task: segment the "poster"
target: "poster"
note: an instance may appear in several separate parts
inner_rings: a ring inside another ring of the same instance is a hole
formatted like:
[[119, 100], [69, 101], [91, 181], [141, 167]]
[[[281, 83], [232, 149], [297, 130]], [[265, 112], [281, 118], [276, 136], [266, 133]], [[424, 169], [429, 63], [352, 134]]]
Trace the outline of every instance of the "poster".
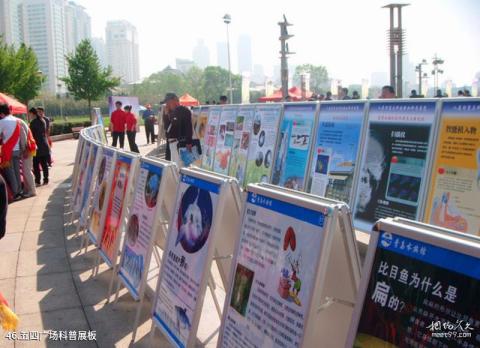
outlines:
[[154, 222], [158, 195], [160, 187], [162, 174], [162, 168], [157, 164], [142, 161], [139, 172], [134, 191], [133, 202], [131, 206], [127, 224], [124, 247], [122, 251], [122, 262], [118, 273], [135, 299], [139, 299], [139, 295], [142, 278], [145, 270], [148, 266], [146, 263], [154, 227]]
[[379, 102], [370, 104], [368, 131], [366, 137], [358, 181], [354, 211], [354, 219], [355, 227], [361, 230], [370, 231], [374, 223], [381, 218], [390, 217], [401, 217], [414, 220], [418, 219], [426, 185], [426, 176], [427, 164], [433, 138], [432, 131], [434, 126], [436, 102], [432, 101], [403, 103], [399, 102]]
[[185, 347], [189, 339], [193, 323], [193, 319], [199, 298], [203, 296], [200, 292], [200, 288], [203, 277], [208, 276], [208, 272], [205, 268], [208, 260], [209, 245], [212, 240], [212, 228], [220, 187], [216, 184], [186, 175], [182, 175], [179, 185], [173, 223], [170, 228], [157, 290], [154, 309], [154, 319], [157, 323], [179, 347]]
[[100, 140], [103, 144], [106, 144], [107, 142], [105, 131], [105, 127], [103, 117], [101, 114], [101, 109], [97, 107], [95, 107], [94, 109], [93, 107], [95, 118], [96, 116], [96, 124], [100, 127], [100, 131], [99, 133], [101, 137]]
[[333, 104], [321, 104], [315, 146], [312, 154], [310, 178], [308, 188], [308, 192], [321, 196], [342, 201], [349, 204], [353, 183], [356, 162], [361, 139], [364, 116], [364, 103], [338, 103]]
[[308, 163], [310, 158], [310, 146], [312, 142], [313, 131], [315, 123], [315, 115], [317, 104], [286, 104], [284, 108], [284, 116], [280, 130], [279, 141], [279, 149], [272, 175], [272, 184], [279, 185], [288, 188], [303, 191], [305, 186]]
[[356, 329], [354, 346], [359, 348], [386, 347], [478, 347], [480, 343], [478, 334], [480, 330], [480, 302], [477, 297], [480, 292], [480, 259], [441, 247], [381, 231], [379, 238], [357, 329]]
[[78, 177], [74, 193], [73, 200], [73, 205], [72, 203], [74, 213], [79, 214], [80, 212], [82, 197], [83, 190], [86, 177], [88, 161], [92, 144], [89, 140], [85, 140], [85, 145], [84, 145], [79, 168], [78, 173]]
[[[191, 107], [192, 123], [193, 131], [193, 135], [192, 139], [195, 140], [193, 141], [198, 140], [200, 143], [201, 150], [203, 147], [202, 140], [204, 136], [206, 124], [201, 125], [200, 113], [201, 115], [201, 107], [196, 106]], [[201, 152], [200, 155], [197, 160], [195, 160], [192, 164], [196, 166], [201, 166], [202, 161]], [[201, 140], [199, 134], [199, 133], [203, 135]], [[208, 119], [201, 119], [205, 121]]]
[[310, 310], [310, 302], [315, 286], [315, 281], [324, 232], [325, 215], [321, 212], [267, 197], [260, 194], [249, 192], [247, 198], [241, 229], [240, 241], [233, 266], [234, 277], [226, 300], [227, 304], [224, 326], [220, 336], [220, 347], [301, 347], [307, 315]]
[[114, 156], [114, 150], [107, 148], [103, 148], [101, 161], [99, 167], [98, 173], [92, 189], [94, 195], [92, 203], [91, 216], [88, 222], [87, 232], [92, 242], [97, 245], [98, 241], [101, 237], [101, 219], [103, 210], [106, 200], [108, 181]]
[[118, 243], [117, 243], [122, 222], [121, 219], [123, 208], [125, 203], [126, 193], [132, 162], [132, 158], [122, 154], [118, 154], [114, 168], [110, 194], [107, 201], [107, 208], [104, 227], [100, 245], [100, 251], [105, 260], [111, 268], [116, 261]]
[[210, 107], [209, 112], [208, 121], [206, 131], [204, 138], [204, 145], [202, 148], [202, 166], [204, 169], [211, 170], [213, 169], [213, 165], [215, 158], [215, 148], [217, 140], [218, 128], [222, 108], [218, 107]]
[[82, 196], [80, 204], [80, 215], [79, 222], [81, 226], [86, 226], [88, 218], [89, 208], [89, 201], [91, 194], [90, 190], [93, 174], [94, 174], [95, 164], [99, 147], [98, 145], [92, 144], [91, 149], [90, 155], [88, 159], [86, 171], [86, 177], [83, 184], [82, 192]]
[[430, 189], [426, 211], [425, 222], [458, 231], [480, 236], [480, 206], [478, 202], [480, 195], [480, 100], [471, 101], [444, 101], [441, 116], [441, 122], [438, 133], [438, 140], [432, 172]]
[[248, 150], [247, 165], [244, 186], [250, 183], [269, 182], [272, 170], [278, 130], [282, 105], [280, 104], [266, 104], [264, 105], [258, 105], [255, 109], [255, 114], [252, 129], [250, 143]]
[[240, 106], [235, 120], [234, 143], [232, 151], [228, 175], [238, 179], [240, 186], [243, 186], [245, 177], [245, 173], [247, 165], [247, 158], [251, 135], [252, 137], [253, 122], [255, 114], [255, 106]]
[[237, 116], [238, 107], [234, 106], [227, 106], [222, 108], [219, 124], [215, 153], [215, 157], [213, 171], [220, 174], [227, 175], [228, 173], [232, 150], [233, 149], [234, 141], [235, 124]]

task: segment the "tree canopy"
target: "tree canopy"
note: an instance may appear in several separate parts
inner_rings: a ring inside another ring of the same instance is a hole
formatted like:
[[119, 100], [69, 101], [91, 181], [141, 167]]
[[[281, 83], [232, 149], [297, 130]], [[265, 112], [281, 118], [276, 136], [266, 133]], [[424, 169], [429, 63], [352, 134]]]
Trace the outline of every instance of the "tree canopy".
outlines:
[[310, 73], [310, 90], [315, 93], [319, 94], [329, 90], [329, 78], [327, 69], [321, 65], [304, 64], [296, 67], [293, 79], [296, 84], [300, 86], [300, 75], [303, 73]]

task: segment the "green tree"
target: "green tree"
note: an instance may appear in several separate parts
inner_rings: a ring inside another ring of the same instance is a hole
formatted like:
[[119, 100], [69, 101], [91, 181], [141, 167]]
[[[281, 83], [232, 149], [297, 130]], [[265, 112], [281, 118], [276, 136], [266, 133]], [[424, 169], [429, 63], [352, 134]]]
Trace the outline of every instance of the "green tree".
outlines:
[[89, 110], [91, 110], [91, 102], [97, 100], [106, 95], [107, 92], [120, 85], [120, 78], [112, 76], [112, 71], [111, 67], [106, 68], [102, 68], [97, 55], [91, 45], [89, 40], [82, 40], [76, 48], [74, 53], [67, 55], [68, 72], [68, 76], [61, 79], [65, 84], [70, 93], [78, 100], [83, 99], [87, 101]]
[[315, 93], [319, 94], [323, 92], [329, 88], [328, 83], [329, 85], [329, 80], [328, 73], [327, 69], [321, 65], [317, 66], [310, 64], [304, 64], [296, 67], [293, 79], [296, 85], [300, 86], [300, 75], [303, 73], [310, 73], [310, 90]]
[[203, 89], [204, 85], [204, 71], [200, 68], [195, 66], [189, 69], [185, 75], [185, 80], [187, 92], [202, 103], [206, 102], [205, 101], [205, 93]]
[[0, 40], [0, 91], [4, 92], [9, 93], [13, 90], [14, 74], [14, 64], [15, 64], [14, 60], [15, 52], [13, 46], [10, 46]]
[[[229, 96], [229, 71], [217, 66], [210, 66], [204, 69], [204, 81], [203, 88], [205, 95], [206, 100], [218, 100], [221, 95], [225, 95]], [[234, 103], [240, 103], [241, 99], [241, 76], [232, 74], [233, 102]]]
[[15, 78], [15, 82], [13, 88], [13, 94], [21, 101], [27, 105], [29, 101], [35, 98], [38, 94], [42, 86], [43, 78], [39, 72], [39, 68], [37, 58], [32, 48], [22, 44], [15, 55], [15, 66], [14, 70]]

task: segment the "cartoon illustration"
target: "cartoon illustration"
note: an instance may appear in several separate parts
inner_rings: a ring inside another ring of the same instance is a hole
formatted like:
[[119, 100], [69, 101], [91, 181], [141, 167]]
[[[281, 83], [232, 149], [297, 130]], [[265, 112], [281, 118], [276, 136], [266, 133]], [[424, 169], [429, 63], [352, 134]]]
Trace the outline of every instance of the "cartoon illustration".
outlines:
[[147, 178], [145, 188], [144, 190], [145, 200], [147, 207], [152, 208], [156, 206], [157, 201], [157, 197], [160, 185], [160, 179], [159, 175], [155, 173], [149, 172]]
[[283, 251], [287, 253], [285, 258], [285, 262], [284, 266], [281, 270], [281, 275], [279, 281], [278, 292], [280, 297], [288, 301], [293, 301], [297, 306], [301, 306], [301, 302], [299, 298], [302, 282], [299, 276], [301, 272], [301, 259], [302, 257], [300, 252], [296, 252], [297, 245], [295, 232], [293, 227], [289, 227], [285, 233], [283, 245]]
[[253, 281], [254, 272], [239, 263], [236, 269], [232, 293], [231, 297], [230, 304], [239, 314], [245, 316], [249, 299], [249, 297]]
[[181, 330], [189, 330], [191, 329], [191, 325], [190, 321], [188, 317], [186, 308], [182, 308], [178, 306], [175, 306], [176, 316], [177, 321], [176, 326], [177, 324], [177, 329], [180, 333]]
[[444, 192], [441, 197], [436, 197], [433, 203], [433, 211], [430, 223], [440, 226], [456, 230], [462, 232], [468, 232], [468, 225], [467, 220], [463, 217], [461, 212], [459, 211], [454, 202], [450, 200], [450, 192]]

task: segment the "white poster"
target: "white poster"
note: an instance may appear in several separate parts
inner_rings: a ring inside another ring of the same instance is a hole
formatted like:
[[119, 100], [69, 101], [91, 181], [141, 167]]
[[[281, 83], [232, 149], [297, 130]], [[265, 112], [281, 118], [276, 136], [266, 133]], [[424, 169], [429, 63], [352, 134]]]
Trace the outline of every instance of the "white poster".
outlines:
[[202, 166], [204, 169], [211, 170], [213, 169], [213, 165], [215, 158], [215, 150], [217, 139], [218, 131], [218, 127], [220, 119], [221, 111], [222, 109], [219, 107], [210, 107], [209, 114], [206, 132], [204, 138], [204, 147], [202, 150]]
[[74, 213], [79, 214], [81, 206], [81, 200], [84, 187], [84, 183], [86, 179], [88, 160], [90, 155], [90, 151], [91, 145], [90, 141], [86, 140], [83, 150], [78, 173], [78, 178], [76, 187], [74, 192], [73, 201], [73, 205], [72, 203]]
[[80, 203], [80, 209], [79, 207], [80, 213], [79, 222], [81, 226], [86, 226], [88, 220], [89, 202], [91, 194], [90, 189], [93, 175], [94, 175], [95, 164], [98, 152], [99, 146], [92, 143], [90, 154], [87, 162], [86, 175], [83, 185], [82, 191], [82, 195]]
[[182, 175], [178, 190], [173, 223], [170, 227], [155, 301], [154, 312], [154, 319], [157, 324], [170, 339], [176, 343], [178, 347], [185, 347], [190, 337], [194, 314], [197, 308], [197, 302], [201, 296], [200, 287], [203, 278], [209, 274], [206, 268], [209, 244], [212, 240], [212, 225], [216, 208], [220, 186], [191, 176]]
[[226, 301], [227, 305], [223, 329], [220, 335], [220, 347], [299, 347], [302, 343], [307, 314], [310, 309], [310, 303], [314, 287], [324, 230], [323, 231], [325, 217], [323, 213], [250, 192], [249, 191], [242, 224], [240, 240], [233, 268], [234, 276]]
[[224, 107], [222, 110], [220, 119], [215, 152], [215, 158], [213, 171], [220, 174], [227, 175], [232, 155], [232, 150], [234, 143], [235, 124], [238, 108], [239, 107], [234, 106], [232, 107]]

